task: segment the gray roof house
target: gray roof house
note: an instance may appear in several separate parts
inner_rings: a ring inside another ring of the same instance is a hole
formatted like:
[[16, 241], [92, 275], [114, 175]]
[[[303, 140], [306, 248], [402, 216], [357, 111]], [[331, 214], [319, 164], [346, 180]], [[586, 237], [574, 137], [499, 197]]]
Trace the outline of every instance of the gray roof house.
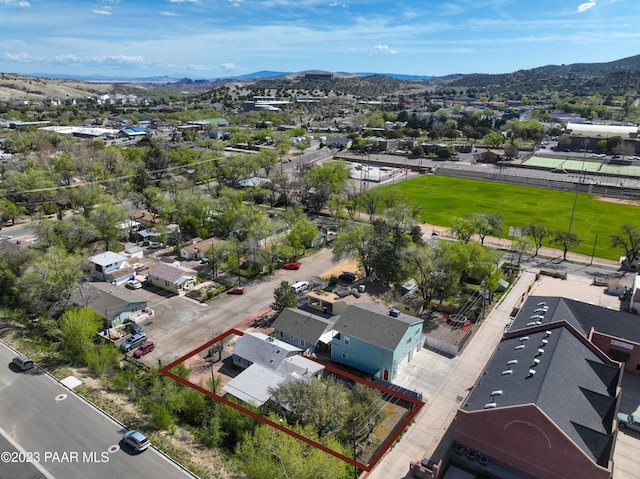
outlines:
[[154, 311], [147, 306], [147, 300], [139, 295], [127, 289], [115, 287], [113, 284], [105, 282], [92, 282], [84, 285], [73, 292], [71, 300], [74, 304], [92, 309], [106, 320], [108, 326], [113, 327], [130, 320], [136, 322], [153, 317]]
[[388, 308], [372, 303], [356, 303], [348, 306], [342, 315], [336, 318], [333, 328], [337, 333], [333, 338], [331, 344], [331, 358], [384, 380], [393, 381], [400, 369], [412, 360], [415, 353], [421, 349], [423, 340], [422, 331], [423, 320], [402, 313], [396, 308]]
[[161, 262], [149, 270], [147, 277], [148, 282], [162, 289], [178, 294], [182, 293], [191, 289], [195, 286], [197, 279], [197, 271], [180, 265], [178, 261], [172, 264]]
[[245, 334], [237, 339], [233, 349], [233, 364], [245, 369], [222, 388], [226, 393], [259, 408], [271, 398], [271, 389], [283, 383], [299, 380], [307, 380], [311, 378], [320, 376], [324, 370], [324, 366], [300, 355], [303, 350], [261, 333], [250, 332]]
[[[454, 424], [454, 437], [457, 442], [488, 458], [490, 463], [497, 463], [523, 477], [552, 478], [573, 478], [577, 477], [610, 478], [612, 473], [612, 456], [616, 427], [615, 416], [618, 406], [622, 373], [620, 364], [610, 359], [570, 324], [556, 322], [547, 326], [507, 332], [457, 414]], [[465, 460], [452, 454], [452, 461]]]
[[274, 329], [274, 334], [285, 342], [303, 349], [307, 353], [312, 353], [324, 348], [330, 344], [332, 336], [332, 329], [335, 319], [328, 319], [299, 309], [289, 308], [285, 308], [275, 320], [272, 325]]

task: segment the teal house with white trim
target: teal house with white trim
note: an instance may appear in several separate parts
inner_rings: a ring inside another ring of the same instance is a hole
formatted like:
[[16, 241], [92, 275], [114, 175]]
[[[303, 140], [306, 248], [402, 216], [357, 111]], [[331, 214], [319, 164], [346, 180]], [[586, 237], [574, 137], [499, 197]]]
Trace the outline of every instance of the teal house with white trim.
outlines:
[[424, 320], [401, 313], [398, 309], [385, 307], [374, 303], [356, 303], [348, 306], [342, 315], [338, 317], [333, 327], [335, 333], [331, 343], [331, 359], [387, 381], [393, 381], [401, 368], [412, 361], [415, 354], [421, 349], [423, 342], [422, 328]]

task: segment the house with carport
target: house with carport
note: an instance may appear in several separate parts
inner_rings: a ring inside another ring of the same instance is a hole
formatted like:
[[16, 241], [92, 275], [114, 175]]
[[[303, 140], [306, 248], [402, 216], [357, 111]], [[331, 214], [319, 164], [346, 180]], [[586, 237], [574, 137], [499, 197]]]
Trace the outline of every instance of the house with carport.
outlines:
[[295, 308], [285, 308], [272, 323], [274, 330], [274, 335], [278, 338], [287, 343], [300, 348], [307, 354], [312, 354], [320, 351], [324, 351], [328, 350], [333, 334], [333, 329], [334, 320], [323, 317]]
[[393, 381], [401, 368], [413, 360], [415, 354], [421, 349], [423, 341], [422, 328], [424, 320], [401, 313], [398, 309], [385, 307], [374, 303], [356, 303], [348, 306], [336, 320], [333, 328], [336, 332], [331, 341], [331, 359], [387, 381]]
[[147, 280], [149, 284], [156, 286], [164, 290], [177, 294], [182, 294], [194, 288], [197, 282], [197, 272], [193, 269], [182, 266], [178, 261], [171, 264], [163, 262], [159, 262], [158, 264], [150, 269], [147, 275]]

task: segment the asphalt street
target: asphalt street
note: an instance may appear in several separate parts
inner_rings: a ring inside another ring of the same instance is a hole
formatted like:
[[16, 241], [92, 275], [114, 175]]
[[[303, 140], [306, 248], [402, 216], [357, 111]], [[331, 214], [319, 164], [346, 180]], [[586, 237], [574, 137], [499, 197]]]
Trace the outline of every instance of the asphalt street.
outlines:
[[134, 454], [122, 447], [121, 440], [124, 430], [122, 426], [95, 408], [38, 368], [19, 373], [10, 365], [15, 352], [0, 342], [0, 393], [0, 479], [40, 478], [57, 479], [111, 479], [115, 477], [132, 477], [152, 479], [163, 478], [193, 478], [194, 476], [180, 468], [152, 447], [140, 454]]

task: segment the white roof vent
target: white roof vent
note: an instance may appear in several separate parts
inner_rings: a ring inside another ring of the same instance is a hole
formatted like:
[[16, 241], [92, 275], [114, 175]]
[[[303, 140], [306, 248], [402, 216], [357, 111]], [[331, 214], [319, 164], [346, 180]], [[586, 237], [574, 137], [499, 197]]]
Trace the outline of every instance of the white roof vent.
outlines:
[[538, 365], [540, 363], [540, 359], [536, 358], [535, 357], [533, 361], [534, 365]]
[[534, 321], [530, 321], [532, 322], [529, 322], [525, 325], [528, 326], [535, 326], [537, 323]]
[[496, 408], [497, 404], [494, 402], [490, 403], [485, 404], [484, 409]]
[[534, 369], [530, 369], [529, 372], [529, 376], [532, 376], [536, 374], [536, 371]]
[[551, 331], [547, 330], [545, 332], [545, 336], [547, 337], [551, 335], [552, 333]]
[[538, 303], [537, 304], [538, 307], [544, 306], [547, 304], [543, 301]]
[[494, 390], [496, 391], [492, 391], [491, 394], [492, 398], [494, 396], [499, 396], [503, 394], [503, 391], [501, 390]]
[[529, 340], [529, 337], [527, 336], [523, 336], [525, 337], [521, 337], [520, 336], [519, 341], [525, 341]]
[[537, 351], [537, 355], [539, 355], [543, 354], [545, 350], [543, 348], [539, 348]]
[[514, 347], [515, 350], [520, 350], [525, 349], [525, 345], [521, 344]]
[[517, 359], [512, 359], [514, 360], [509, 360], [507, 363], [507, 365], [515, 365], [519, 362], [518, 361]]
[[511, 375], [513, 372], [513, 371], [509, 369], [510, 370], [503, 370], [501, 374], [503, 376], [507, 375]]
[[542, 339], [542, 344], [544, 345], [548, 344], [548, 340], [546, 339]]

